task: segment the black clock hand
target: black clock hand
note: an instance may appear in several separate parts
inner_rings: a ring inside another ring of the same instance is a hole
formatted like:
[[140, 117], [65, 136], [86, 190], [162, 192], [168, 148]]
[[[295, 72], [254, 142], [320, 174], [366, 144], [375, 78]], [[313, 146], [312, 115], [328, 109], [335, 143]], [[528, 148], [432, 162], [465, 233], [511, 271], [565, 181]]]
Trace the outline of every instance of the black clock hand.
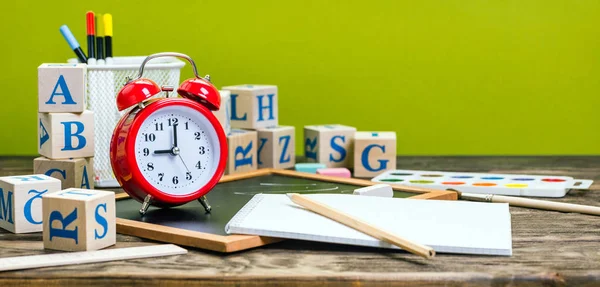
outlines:
[[155, 149], [154, 154], [171, 154], [173, 152], [172, 149], [167, 149], [169, 150], [156, 150]]
[[177, 141], [177, 128], [178, 124], [176, 123], [173, 124], [174, 136], [174, 148], [176, 148], [178, 146]]

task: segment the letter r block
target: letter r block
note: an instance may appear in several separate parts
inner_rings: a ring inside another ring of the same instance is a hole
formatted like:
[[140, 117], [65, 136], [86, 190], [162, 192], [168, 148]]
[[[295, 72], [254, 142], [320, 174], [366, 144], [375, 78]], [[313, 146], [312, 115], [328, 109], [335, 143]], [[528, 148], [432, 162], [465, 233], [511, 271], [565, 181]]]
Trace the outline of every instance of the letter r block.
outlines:
[[274, 127], [278, 125], [278, 94], [277, 86], [261, 85], [238, 85], [236, 86], [228, 86], [221, 89], [231, 91], [230, 100], [231, 104], [230, 115], [232, 128], [255, 129], [270, 127]]
[[49, 249], [68, 251], [84, 251], [101, 249], [116, 244], [116, 221], [115, 196], [114, 192], [108, 191], [70, 188], [42, 196], [43, 212], [43, 234], [44, 248]]
[[392, 170], [396, 168], [396, 147], [397, 141], [395, 132], [356, 132], [355, 136], [354, 151], [354, 177], [374, 177], [387, 170]]
[[94, 116], [92, 111], [87, 110], [80, 114], [70, 113], [38, 113], [38, 153], [48, 158], [57, 159], [88, 157], [94, 156]]
[[231, 135], [227, 136], [228, 148], [228, 159], [225, 174], [231, 174], [257, 170], [257, 131], [252, 131], [237, 129], [232, 129]]
[[295, 163], [295, 128], [292, 126], [277, 126], [279, 127], [274, 127], [257, 130], [258, 135], [257, 158], [258, 168], [269, 168], [284, 169], [294, 167]]
[[60, 180], [63, 189], [70, 188], [77, 188], [94, 189], [94, 181], [93, 158], [78, 158], [54, 160], [43, 157], [39, 157], [34, 159], [33, 169], [35, 174], [43, 174]]
[[356, 128], [342, 125], [333, 124], [331, 125], [316, 125], [304, 127], [304, 140], [303, 144], [304, 154], [307, 162], [313, 162], [325, 164], [327, 168], [342, 167], [351, 168], [353, 161], [353, 145]]
[[42, 195], [47, 194], [61, 190], [61, 182], [51, 177], [39, 174], [34, 175], [12, 176], [0, 177], [0, 227], [14, 233], [21, 233], [38, 232], [42, 231]]
[[87, 68], [86, 64], [43, 64], [38, 67], [38, 112], [72, 112], [79, 113], [84, 111], [86, 106], [86, 90]]

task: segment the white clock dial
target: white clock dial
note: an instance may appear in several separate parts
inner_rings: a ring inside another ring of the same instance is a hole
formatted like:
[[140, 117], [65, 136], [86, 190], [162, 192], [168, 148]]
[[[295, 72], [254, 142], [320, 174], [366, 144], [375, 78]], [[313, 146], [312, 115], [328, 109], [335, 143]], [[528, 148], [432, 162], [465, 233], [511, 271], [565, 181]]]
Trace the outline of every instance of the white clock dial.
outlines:
[[206, 117], [199, 112], [191, 108], [183, 106], [167, 106], [155, 111], [142, 123], [135, 141], [135, 155], [138, 166], [143, 176], [152, 186], [165, 193], [173, 195], [185, 195], [195, 192], [203, 187], [213, 176], [216, 171], [220, 156], [220, 147], [216, 130]]

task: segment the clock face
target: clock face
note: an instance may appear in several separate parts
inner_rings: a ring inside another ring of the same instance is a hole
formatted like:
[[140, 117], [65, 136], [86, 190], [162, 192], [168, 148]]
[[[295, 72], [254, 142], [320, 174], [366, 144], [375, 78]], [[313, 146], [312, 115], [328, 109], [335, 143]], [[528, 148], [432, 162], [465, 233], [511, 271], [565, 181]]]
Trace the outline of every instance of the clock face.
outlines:
[[140, 171], [149, 184], [164, 193], [177, 196], [192, 194], [205, 186], [215, 173], [218, 165], [221, 151], [216, 130], [206, 117], [199, 112], [189, 107], [183, 106], [166, 106], [157, 110], [147, 117], [141, 125], [135, 140], [135, 158]]

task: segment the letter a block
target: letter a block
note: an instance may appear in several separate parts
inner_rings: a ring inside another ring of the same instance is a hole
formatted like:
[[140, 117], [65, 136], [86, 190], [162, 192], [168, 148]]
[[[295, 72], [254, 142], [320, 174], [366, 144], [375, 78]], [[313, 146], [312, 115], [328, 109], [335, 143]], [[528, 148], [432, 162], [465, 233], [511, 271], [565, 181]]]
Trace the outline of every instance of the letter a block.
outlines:
[[258, 136], [258, 143], [257, 156], [258, 168], [269, 168], [284, 169], [294, 167], [295, 163], [295, 128], [292, 126], [280, 126], [277, 127], [261, 129], [257, 130]]
[[227, 136], [228, 148], [228, 159], [225, 174], [231, 174], [257, 170], [257, 132], [255, 131], [242, 130], [238, 129], [232, 129], [231, 135]]
[[356, 128], [342, 125], [318, 125], [314, 126], [304, 126], [304, 152], [307, 162], [316, 162], [324, 164], [329, 168], [334, 167], [352, 167], [353, 159], [353, 141]]
[[93, 112], [87, 110], [80, 114], [70, 113], [38, 113], [38, 153], [48, 158], [55, 159], [75, 158], [84, 157], [94, 157], [94, 117]]
[[94, 189], [94, 181], [93, 158], [80, 158], [70, 159], [54, 160], [43, 157], [34, 158], [34, 166], [33, 164], [34, 173], [39, 174], [43, 174], [60, 180], [63, 189], [75, 187], [76, 188]]
[[61, 190], [61, 182], [54, 178], [43, 175], [26, 175], [22, 176], [18, 176], [0, 177], [0, 227], [14, 233], [19, 233], [38, 232], [42, 231], [42, 195], [47, 194]]
[[230, 108], [231, 110], [230, 97], [230, 91], [224, 90], [219, 91], [221, 103], [219, 111], [213, 111], [213, 113], [217, 118], [224, 130], [226, 135], [229, 135], [231, 132], [231, 121], [230, 117], [231, 113]]
[[71, 188], [43, 196], [43, 234], [44, 248], [67, 251], [84, 251], [101, 249], [116, 244], [116, 224], [115, 193], [107, 191]]
[[355, 134], [354, 153], [354, 177], [373, 177], [387, 170], [392, 170], [396, 168], [396, 132], [358, 132]]
[[74, 112], [79, 113], [84, 111], [86, 106], [86, 90], [87, 68], [86, 64], [42, 64], [38, 69], [38, 99], [39, 103], [38, 112]]
[[228, 86], [221, 89], [231, 91], [231, 128], [256, 129], [270, 127], [274, 127], [278, 125], [278, 107], [277, 86], [259, 85], [240, 85], [236, 86]]

